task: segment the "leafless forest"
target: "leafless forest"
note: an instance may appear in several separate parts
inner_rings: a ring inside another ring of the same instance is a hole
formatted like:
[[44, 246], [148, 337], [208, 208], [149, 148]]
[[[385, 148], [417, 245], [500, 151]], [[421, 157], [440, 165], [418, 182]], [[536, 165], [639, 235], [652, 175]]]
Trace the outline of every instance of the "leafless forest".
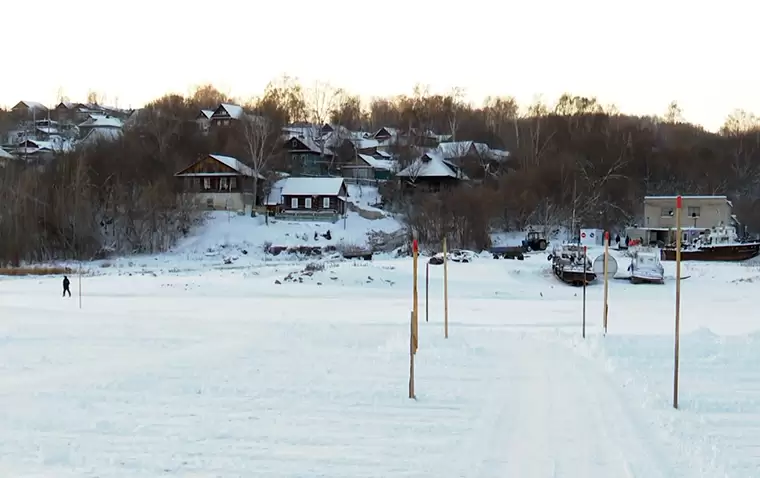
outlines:
[[[211, 86], [202, 86], [189, 96], [168, 95], [154, 101], [131, 118], [120, 140], [97, 143], [39, 164], [12, 162], [0, 169], [2, 209], [0, 213], [0, 263], [74, 258], [87, 259], [114, 253], [157, 252], [168, 247], [191, 228], [198, 216], [179, 199], [173, 174], [206, 152], [234, 155], [264, 175], [290, 168], [280, 140], [281, 127], [292, 122], [336, 123], [353, 130], [375, 131], [381, 127], [412, 128], [453, 135], [453, 141], [474, 140], [512, 153], [507, 167], [497, 172], [488, 171], [450, 193], [402, 195], [396, 182], [390, 181], [382, 187], [388, 206], [404, 212], [407, 222], [419, 231], [421, 241], [434, 241], [447, 234], [458, 246], [487, 247], [489, 230], [519, 228], [529, 224], [568, 225], [573, 209], [580, 222], [590, 226], [617, 227], [636, 222], [645, 194], [727, 194], [734, 202], [735, 212], [750, 231], [760, 232], [760, 122], [751, 114], [738, 110], [729, 115], [719, 135], [684, 122], [677, 104], [665, 105], [660, 116], [642, 117], [627, 116], [592, 99], [565, 94], [554, 104], [519, 105], [510, 97], [488, 98], [480, 108], [465, 104], [459, 91], [437, 96], [419, 87], [410, 95], [374, 100], [363, 109], [358, 98], [324, 83], [309, 88], [285, 77], [271, 83], [260, 97], [244, 101], [228, 97]], [[243, 122], [236, 128], [201, 134], [195, 121], [200, 109], [214, 109], [221, 101], [242, 104], [254, 117], [267, 119], [255, 127]], [[15, 124], [12, 112], [0, 111], [0, 134]], [[408, 147], [395, 152], [402, 164], [413, 159], [414, 154]]]

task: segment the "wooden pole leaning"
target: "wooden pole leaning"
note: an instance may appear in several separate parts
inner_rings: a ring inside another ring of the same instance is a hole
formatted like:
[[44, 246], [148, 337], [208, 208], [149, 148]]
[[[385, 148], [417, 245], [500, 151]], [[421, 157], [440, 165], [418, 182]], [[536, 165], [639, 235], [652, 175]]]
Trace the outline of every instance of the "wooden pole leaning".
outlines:
[[675, 317], [675, 331], [674, 354], [674, 370], [673, 393], [673, 406], [676, 410], [678, 406], [679, 383], [680, 323], [681, 282], [681, 237], [682, 239], [681, 223], [682, 197], [679, 195], [676, 199], [676, 211], [675, 215], [676, 219], [676, 292]]

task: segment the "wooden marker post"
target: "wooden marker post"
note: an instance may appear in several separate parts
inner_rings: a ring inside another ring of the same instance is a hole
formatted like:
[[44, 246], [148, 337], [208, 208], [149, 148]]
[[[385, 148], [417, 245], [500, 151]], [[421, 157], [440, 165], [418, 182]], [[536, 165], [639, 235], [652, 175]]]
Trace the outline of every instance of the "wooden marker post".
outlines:
[[604, 333], [606, 336], [608, 325], [608, 268], [609, 246], [609, 232], [605, 230], [604, 239], [604, 260], [603, 264], [604, 284], [604, 296], [603, 323]]
[[583, 283], [583, 302], [582, 325], [582, 336], [585, 340], [586, 332], [586, 291], [587, 279], [586, 275], [587, 255], [587, 246], [584, 246], [583, 251], [583, 268], [584, 272]]
[[413, 322], [415, 331], [414, 338], [414, 353], [416, 353], [418, 346], [418, 337], [416, 333], [418, 330], [418, 242], [416, 238], [413, 241], [413, 312], [412, 310], [413, 318]]
[[82, 307], [82, 266], [81, 259], [79, 263], [78, 280], [78, 293], [79, 309], [83, 308]]
[[674, 378], [673, 401], [673, 408], [678, 409], [679, 368], [679, 350], [680, 328], [680, 305], [681, 299], [680, 295], [681, 281], [681, 237], [682, 239], [681, 223], [682, 197], [679, 195], [676, 199], [676, 212], [675, 216], [677, 237], [676, 238], [676, 294], [675, 317], [675, 334], [674, 357]]
[[415, 327], [414, 312], [412, 311], [410, 315], [410, 361], [409, 384], [409, 399], [416, 399], [415, 392], [414, 362], [416, 338]]
[[429, 320], [429, 270], [430, 262], [426, 263], [426, 279], [425, 296], [426, 316], [426, 322], [430, 321]]
[[447, 242], [445, 236], [443, 240], [444, 270], [444, 334], [445, 338], [448, 338], [448, 284], [447, 261]]

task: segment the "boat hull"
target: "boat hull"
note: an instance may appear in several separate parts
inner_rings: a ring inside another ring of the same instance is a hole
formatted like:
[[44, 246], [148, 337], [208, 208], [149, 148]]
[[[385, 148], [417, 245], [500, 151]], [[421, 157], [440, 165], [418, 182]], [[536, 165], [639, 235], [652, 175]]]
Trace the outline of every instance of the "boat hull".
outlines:
[[[681, 261], [710, 261], [737, 262], [751, 259], [760, 255], [760, 243], [746, 243], [748, 244], [725, 245], [703, 246], [698, 249], [681, 249]], [[662, 250], [662, 260], [671, 261], [676, 261], [676, 248], [666, 248]]]
[[632, 274], [630, 279], [631, 283], [636, 284], [664, 284], [664, 277], [653, 274], [636, 274]]
[[583, 271], [561, 269], [561, 267], [554, 267], [553, 270], [554, 274], [558, 279], [567, 284], [578, 287], [579, 286], [583, 286], [584, 280], [587, 285], [596, 280], [596, 273], [587, 271], [584, 275]]

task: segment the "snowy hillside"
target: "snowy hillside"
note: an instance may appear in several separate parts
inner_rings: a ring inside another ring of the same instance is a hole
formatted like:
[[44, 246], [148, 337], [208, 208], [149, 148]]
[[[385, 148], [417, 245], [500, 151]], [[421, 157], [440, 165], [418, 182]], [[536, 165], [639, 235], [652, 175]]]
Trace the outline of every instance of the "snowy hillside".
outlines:
[[286, 254], [275, 256], [264, 252], [269, 246], [358, 247], [368, 247], [369, 235], [376, 232], [393, 233], [403, 228], [403, 224], [390, 217], [373, 220], [366, 219], [354, 212], [348, 213], [347, 218], [336, 223], [288, 221], [269, 219], [268, 223], [263, 215], [253, 218], [232, 213], [216, 211], [207, 213], [203, 223], [189, 232], [187, 237], [165, 254], [149, 256], [143, 255], [110, 258], [87, 265], [88, 273], [94, 274], [131, 273], [138, 271], [148, 271], [155, 273], [224, 268], [238, 268], [260, 265], [265, 262], [300, 261], [303, 257]]

